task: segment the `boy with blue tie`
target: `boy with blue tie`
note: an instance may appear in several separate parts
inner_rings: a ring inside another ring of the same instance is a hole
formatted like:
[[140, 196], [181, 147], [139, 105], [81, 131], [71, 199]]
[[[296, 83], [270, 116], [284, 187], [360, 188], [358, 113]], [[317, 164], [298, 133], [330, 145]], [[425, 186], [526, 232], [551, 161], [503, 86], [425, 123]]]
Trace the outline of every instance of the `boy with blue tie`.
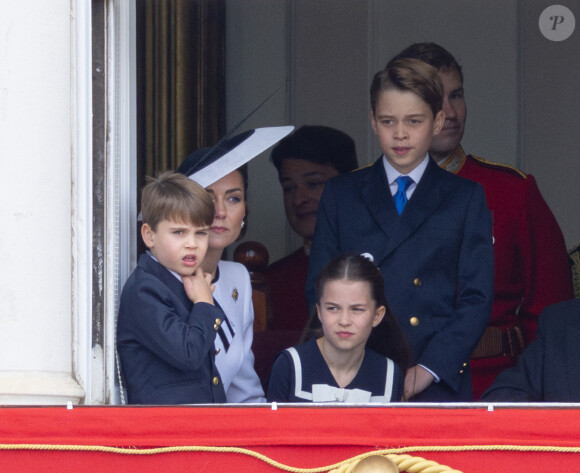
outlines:
[[533, 176], [506, 164], [493, 162], [464, 152], [461, 143], [467, 119], [467, 109], [462, 68], [450, 52], [436, 43], [416, 43], [406, 48], [393, 59], [408, 58], [420, 59], [436, 68], [444, 89], [443, 110], [445, 114], [445, 123], [441, 132], [433, 138], [429, 152], [440, 167], [452, 173], [479, 183], [483, 187], [493, 223], [494, 271], [494, 299], [491, 318], [485, 333], [471, 357], [470, 365], [474, 395], [477, 400], [499, 373], [516, 363], [525, 346], [535, 339], [539, 315], [545, 306], [574, 298], [569, 260], [564, 237], [556, 219], [543, 197]]
[[[371, 125], [384, 155], [373, 165], [328, 181], [320, 203], [307, 280], [307, 299], [312, 307], [314, 282], [319, 271], [335, 255], [345, 252], [369, 253], [385, 278], [385, 296], [413, 349], [413, 364], [406, 374], [404, 399], [429, 402], [473, 400], [468, 361], [470, 354], [484, 331], [490, 316], [493, 297], [493, 257], [490, 215], [481, 186], [441, 170], [428, 154], [431, 140], [442, 128], [445, 118], [442, 108], [443, 88], [435, 68], [416, 59], [400, 59], [376, 74], [371, 85]], [[369, 347], [381, 343], [383, 327], [380, 323], [371, 336]]]

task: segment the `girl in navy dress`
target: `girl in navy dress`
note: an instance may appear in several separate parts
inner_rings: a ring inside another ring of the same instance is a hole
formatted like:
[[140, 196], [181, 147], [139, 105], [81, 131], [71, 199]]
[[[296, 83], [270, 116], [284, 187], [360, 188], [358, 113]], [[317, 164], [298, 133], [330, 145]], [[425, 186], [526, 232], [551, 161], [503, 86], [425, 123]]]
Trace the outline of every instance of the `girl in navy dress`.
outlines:
[[[321, 324], [322, 336], [312, 338], [303, 344], [285, 350], [278, 355], [272, 370], [267, 397], [269, 402], [338, 402], [359, 403], [400, 401], [403, 394], [403, 382], [408, 356], [408, 346], [385, 300], [382, 275], [372, 261], [363, 255], [340, 255], [331, 261], [321, 272], [316, 283], [317, 313]], [[366, 345], [372, 329], [382, 323], [388, 326], [388, 335], [377, 352], [369, 349]]]

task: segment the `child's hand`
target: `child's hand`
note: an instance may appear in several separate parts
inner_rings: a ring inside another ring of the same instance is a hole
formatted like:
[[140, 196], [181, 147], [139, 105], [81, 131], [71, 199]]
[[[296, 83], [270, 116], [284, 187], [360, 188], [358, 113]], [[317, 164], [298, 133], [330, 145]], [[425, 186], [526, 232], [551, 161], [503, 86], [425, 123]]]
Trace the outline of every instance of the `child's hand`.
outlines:
[[421, 366], [415, 365], [407, 370], [405, 377], [403, 401], [407, 401], [427, 388], [434, 380], [434, 376]]
[[206, 302], [213, 305], [213, 295], [214, 287], [211, 283], [212, 279], [212, 275], [209, 273], [204, 273], [202, 269], [199, 266], [191, 276], [182, 276], [183, 285], [188, 296], [193, 303]]

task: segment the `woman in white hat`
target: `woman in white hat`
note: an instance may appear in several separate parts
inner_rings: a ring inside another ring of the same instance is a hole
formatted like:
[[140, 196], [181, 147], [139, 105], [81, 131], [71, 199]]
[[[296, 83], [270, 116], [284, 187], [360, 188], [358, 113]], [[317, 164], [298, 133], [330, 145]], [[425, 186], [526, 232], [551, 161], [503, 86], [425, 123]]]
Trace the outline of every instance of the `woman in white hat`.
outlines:
[[246, 223], [247, 162], [265, 150], [291, 131], [294, 127], [277, 127], [252, 130], [222, 141], [214, 147], [201, 149], [189, 155], [177, 170], [200, 184], [212, 195], [215, 206], [215, 217], [210, 229], [209, 248], [202, 264], [203, 270], [213, 275], [214, 299], [226, 315], [216, 337], [215, 344], [216, 352], [215, 361], [224, 384], [227, 401], [231, 403], [266, 402], [259, 378], [254, 369], [254, 357], [252, 350], [254, 313], [252, 302], [252, 289], [248, 272], [242, 264], [221, 260], [224, 250], [238, 239]]

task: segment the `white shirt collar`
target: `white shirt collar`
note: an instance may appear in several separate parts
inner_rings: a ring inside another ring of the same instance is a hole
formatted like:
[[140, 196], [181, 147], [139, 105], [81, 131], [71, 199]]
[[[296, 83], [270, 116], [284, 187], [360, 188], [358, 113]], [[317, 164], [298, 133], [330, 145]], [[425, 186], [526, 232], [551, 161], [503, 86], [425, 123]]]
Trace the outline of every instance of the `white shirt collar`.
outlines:
[[[182, 277], [176, 272], [165, 267], [165, 269], [166, 269], [173, 275], [182, 283], [183, 283]], [[158, 260], [153, 256], [149, 250], [146, 251], [146, 252], [152, 259], [160, 264]]]
[[426, 169], [429, 159], [429, 154], [427, 154], [421, 163], [410, 172], [407, 174], [403, 174], [395, 169], [388, 161], [384, 155], [382, 159], [391, 193], [393, 195], [397, 192], [398, 186], [396, 179], [402, 175], [406, 175], [412, 178], [414, 182], [409, 186], [406, 193], [408, 198], [410, 198]]
[[415, 183], [419, 182], [427, 166], [429, 158], [429, 154], [426, 155], [422, 162], [410, 172], [407, 174], [403, 174], [395, 169], [388, 161], [383, 154], [383, 163], [387, 177], [389, 185], [393, 184], [398, 177], [403, 175], [407, 175], [412, 178]]

